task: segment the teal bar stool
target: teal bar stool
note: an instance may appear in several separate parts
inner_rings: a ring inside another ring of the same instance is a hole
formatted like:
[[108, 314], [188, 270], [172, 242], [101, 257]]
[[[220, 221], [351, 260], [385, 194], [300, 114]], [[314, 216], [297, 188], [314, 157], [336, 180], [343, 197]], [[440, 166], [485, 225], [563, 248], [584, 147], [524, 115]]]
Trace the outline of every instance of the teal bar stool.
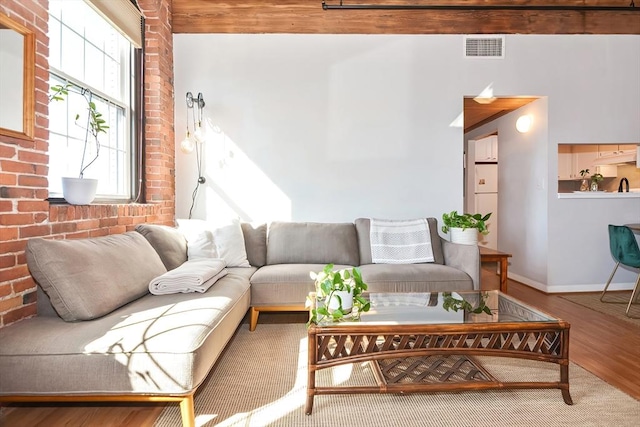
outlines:
[[[632, 230], [625, 226], [608, 225], [610, 248], [611, 253], [616, 263], [612, 272], [600, 297], [600, 301], [607, 303], [612, 301], [605, 301], [603, 299], [612, 279], [620, 264], [633, 268], [640, 269], [640, 249]], [[626, 310], [626, 315], [630, 318], [629, 312], [631, 305], [634, 301], [640, 284], [640, 272], [639, 272], [633, 291]]]

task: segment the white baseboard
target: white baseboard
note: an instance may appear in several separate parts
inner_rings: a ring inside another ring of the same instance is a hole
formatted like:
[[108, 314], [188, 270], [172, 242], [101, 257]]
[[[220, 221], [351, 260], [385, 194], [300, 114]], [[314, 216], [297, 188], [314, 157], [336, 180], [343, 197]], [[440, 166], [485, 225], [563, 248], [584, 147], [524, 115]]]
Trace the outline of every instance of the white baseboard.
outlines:
[[[510, 272], [507, 274], [508, 278], [526, 285], [546, 293], [556, 293], [579, 292], [598, 292], [604, 290], [605, 283], [599, 284], [584, 284], [562, 285], [549, 285], [534, 281], [528, 278]], [[635, 283], [631, 282], [626, 282], [624, 283], [613, 283], [609, 286], [609, 290], [633, 290]]]

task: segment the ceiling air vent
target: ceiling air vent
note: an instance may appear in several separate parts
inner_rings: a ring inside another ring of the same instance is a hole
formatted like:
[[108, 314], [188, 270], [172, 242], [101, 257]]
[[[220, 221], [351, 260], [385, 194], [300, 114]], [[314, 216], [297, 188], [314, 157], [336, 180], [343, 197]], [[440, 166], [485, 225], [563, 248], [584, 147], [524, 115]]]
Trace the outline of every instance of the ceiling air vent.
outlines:
[[505, 36], [491, 36], [472, 35], [468, 36], [464, 36], [464, 58], [487, 58], [504, 59]]

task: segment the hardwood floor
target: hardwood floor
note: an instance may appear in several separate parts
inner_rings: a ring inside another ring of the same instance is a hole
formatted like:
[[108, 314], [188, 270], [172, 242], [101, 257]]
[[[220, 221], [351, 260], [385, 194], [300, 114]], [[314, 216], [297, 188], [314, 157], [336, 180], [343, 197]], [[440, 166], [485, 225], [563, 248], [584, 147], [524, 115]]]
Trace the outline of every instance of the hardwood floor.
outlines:
[[[563, 319], [571, 324], [570, 339], [570, 360], [640, 401], [640, 329], [629, 323], [591, 310], [554, 295], [548, 295], [509, 279], [508, 288], [509, 294], [552, 315]], [[135, 427], [152, 426], [162, 410], [162, 405], [137, 406], [126, 404], [115, 404], [107, 406], [73, 404], [69, 405], [32, 406], [6, 407], [0, 416], [0, 427], [55, 427], [68, 426], [75, 427], [110, 426]], [[306, 322], [306, 315], [302, 313], [293, 314], [283, 313], [273, 314], [265, 313], [260, 316], [260, 323]], [[494, 264], [484, 264], [482, 274], [483, 288], [497, 289], [499, 282]]]

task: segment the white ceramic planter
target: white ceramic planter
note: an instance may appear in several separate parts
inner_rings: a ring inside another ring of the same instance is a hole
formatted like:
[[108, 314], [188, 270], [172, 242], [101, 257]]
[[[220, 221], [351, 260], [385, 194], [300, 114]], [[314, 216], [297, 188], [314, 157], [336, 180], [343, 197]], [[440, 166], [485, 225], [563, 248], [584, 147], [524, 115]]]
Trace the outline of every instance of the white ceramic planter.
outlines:
[[96, 194], [98, 179], [62, 177], [63, 196], [68, 203], [75, 205], [85, 205], [90, 204], [94, 199]]
[[342, 312], [346, 313], [350, 312], [353, 306], [353, 293], [349, 291], [335, 291], [332, 295], [328, 308], [330, 312], [340, 308], [340, 301], [342, 301]]
[[478, 245], [478, 230], [475, 228], [469, 228], [465, 229], [459, 228], [450, 228], [451, 236], [451, 242], [454, 243], [469, 245]]

